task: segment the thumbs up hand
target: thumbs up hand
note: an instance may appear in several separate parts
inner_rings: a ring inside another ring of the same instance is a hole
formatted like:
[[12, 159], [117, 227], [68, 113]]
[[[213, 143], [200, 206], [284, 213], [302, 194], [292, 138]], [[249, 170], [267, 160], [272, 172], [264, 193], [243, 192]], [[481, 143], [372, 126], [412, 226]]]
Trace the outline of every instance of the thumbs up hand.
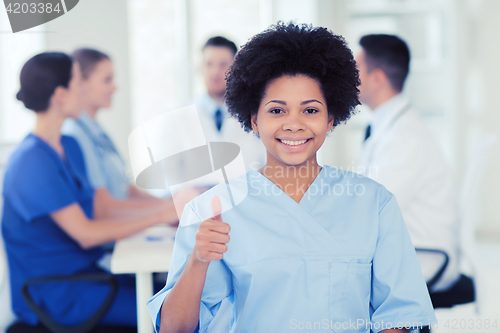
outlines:
[[226, 244], [230, 238], [228, 234], [230, 230], [229, 224], [222, 222], [221, 215], [221, 206], [220, 199], [216, 196], [214, 196], [211, 201], [213, 216], [215, 217], [202, 221], [196, 235], [196, 242], [194, 250], [195, 258], [202, 262], [208, 262], [214, 260], [219, 260], [223, 258], [223, 253], [227, 252], [227, 246]]

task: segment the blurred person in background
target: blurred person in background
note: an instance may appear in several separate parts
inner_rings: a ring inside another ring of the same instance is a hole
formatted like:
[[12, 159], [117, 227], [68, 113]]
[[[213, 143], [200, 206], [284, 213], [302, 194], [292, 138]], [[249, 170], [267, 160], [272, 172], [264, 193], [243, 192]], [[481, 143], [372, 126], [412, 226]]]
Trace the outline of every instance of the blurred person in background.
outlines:
[[[26, 107], [36, 113], [36, 127], [21, 143], [12, 155], [6, 168], [3, 193], [4, 201], [2, 220], [2, 232], [9, 264], [12, 306], [19, 321], [34, 326], [40, 321], [21, 296], [21, 289], [27, 279], [103, 272], [96, 264], [103, 254], [102, 244], [129, 236], [148, 227], [163, 223], [177, 223], [177, 217], [173, 204], [161, 203], [142, 210], [126, 209], [117, 200], [100, 200], [88, 179], [83, 155], [77, 142], [72, 138], [61, 134], [61, 127], [66, 118], [77, 118], [80, 113], [80, 100], [82, 82], [80, 66], [69, 56], [63, 53], [49, 52], [34, 56], [23, 66], [20, 77], [21, 87], [17, 97]], [[60, 281], [55, 283], [44, 283], [30, 289], [30, 293], [38, 306], [54, 320], [63, 325], [75, 325], [90, 317], [102, 303], [108, 292], [108, 287], [100, 282], [81, 281], [75, 282]], [[99, 325], [136, 326], [136, 306], [135, 283], [132, 277], [122, 275], [117, 277], [119, 285], [114, 301], [102, 319]]]
[[[409, 70], [410, 53], [406, 43], [397, 36], [387, 35], [366, 35], [359, 40], [362, 49], [356, 58], [360, 76], [360, 101], [372, 110], [371, 121], [366, 131], [362, 152], [358, 166], [358, 171], [382, 184], [395, 195], [401, 209], [413, 243], [416, 248], [438, 249], [446, 252], [450, 258], [447, 269], [431, 291], [440, 291], [449, 289], [458, 279], [458, 235], [459, 223], [456, 193], [453, 175], [431, 133], [413, 110], [407, 98], [402, 95], [403, 86]], [[424, 276], [428, 282], [438, 271], [443, 260], [442, 256], [417, 253]]]
[[207, 90], [207, 92], [194, 101], [198, 111], [205, 136], [207, 141], [221, 142], [222, 141], [235, 143], [240, 147], [245, 164], [246, 170], [257, 169], [263, 166], [265, 161], [265, 149], [262, 143], [255, 135], [245, 132], [236, 119], [230, 117], [226, 106], [224, 102], [224, 98], [226, 91], [226, 72], [232, 64], [237, 52], [237, 48], [234, 42], [220, 36], [209, 38], [203, 48], [203, 59], [201, 70]]
[[[102, 200], [119, 199], [125, 208], [144, 208], [163, 202], [170, 204], [171, 199], [162, 200], [142, 191], [132, 184], [126, 173], [126, 166], [123, 160], [111, 139], [96, 120], [96, 116], [100, 110], [111, 107], [113, 94], [117, 90], [114, 81], [114, 73], [113, 64], [109, 56], [102, 52], [88, 48], [80, 48], [73, 53], [73, 57], [80, 65], [82, 72], [82, 110], [78, 118], [68, 118], [61, 129], [63, 133], [72, 137], [77, 141], [83, 152], [89, 180], [96, 193]], [[187, 202], [200, 193], [191, 188], [176, 194], [182, 202]]]

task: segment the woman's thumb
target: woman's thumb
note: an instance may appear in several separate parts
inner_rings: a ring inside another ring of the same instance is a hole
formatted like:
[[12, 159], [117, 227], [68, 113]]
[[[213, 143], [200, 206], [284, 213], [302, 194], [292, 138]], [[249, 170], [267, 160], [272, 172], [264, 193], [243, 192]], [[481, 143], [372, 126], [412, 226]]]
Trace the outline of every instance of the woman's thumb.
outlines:
[[218, 196], [213, 196], [211, 201], [212, 211], [213, 215], [212, 213], [213, 219], [215, 219], [221, 221], [222, 221], [220, 214], [222, 209], [220, 200]]

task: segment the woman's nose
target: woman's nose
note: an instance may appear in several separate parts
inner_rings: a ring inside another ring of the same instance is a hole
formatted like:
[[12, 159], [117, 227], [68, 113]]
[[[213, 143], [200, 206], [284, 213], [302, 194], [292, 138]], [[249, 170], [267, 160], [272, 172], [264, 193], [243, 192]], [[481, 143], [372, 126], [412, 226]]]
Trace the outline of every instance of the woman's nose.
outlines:
[[305, 129], [305, 126], [301, 119], [300, 115], [301, 116], [300, 112], [289, 112], [287, 116], [286, 115], [285, 120], [283, 124], [283, 130], [290, 130], [294, 132], [296, 131]]

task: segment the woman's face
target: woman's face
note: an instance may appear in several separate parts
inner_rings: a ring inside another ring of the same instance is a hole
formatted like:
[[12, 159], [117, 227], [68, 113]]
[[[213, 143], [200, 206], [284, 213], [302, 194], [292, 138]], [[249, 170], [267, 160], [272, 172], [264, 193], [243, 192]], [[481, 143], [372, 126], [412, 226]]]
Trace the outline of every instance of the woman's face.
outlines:
[[72, 76], [67, 88], [65, 90], [62, 105], [62, 110], [65, 117], [69, 117], [76, 118], [79, 116], [81, 109], [81, 94], [82, 76], [80, 67], [78, 63], [74, 62], [72, 69]]
[[108, 59], [105, 59], [96, 64], [94, 68], [89, 75], [83, 82], [83, 101], [86, 107], [89, 107], [94, 109], [109, 108], [112, 102], [112, 97], [116, 89], [114, 81], [114, 74], [112, 62]]
[[326, 102], [318, 81], [304, 75], [284, 76], [274, 80], [269, 83], [260, 104], [257, 115], [252, 117], [252, 127], [255, 133], [259, 133], [261, 139], [267, 150], [268, 160], [266, 164], [299, 166], [316, 157], [316, 153], [323, 143], [327, 132], [332, 129], [334, 118], [328, 114]]

